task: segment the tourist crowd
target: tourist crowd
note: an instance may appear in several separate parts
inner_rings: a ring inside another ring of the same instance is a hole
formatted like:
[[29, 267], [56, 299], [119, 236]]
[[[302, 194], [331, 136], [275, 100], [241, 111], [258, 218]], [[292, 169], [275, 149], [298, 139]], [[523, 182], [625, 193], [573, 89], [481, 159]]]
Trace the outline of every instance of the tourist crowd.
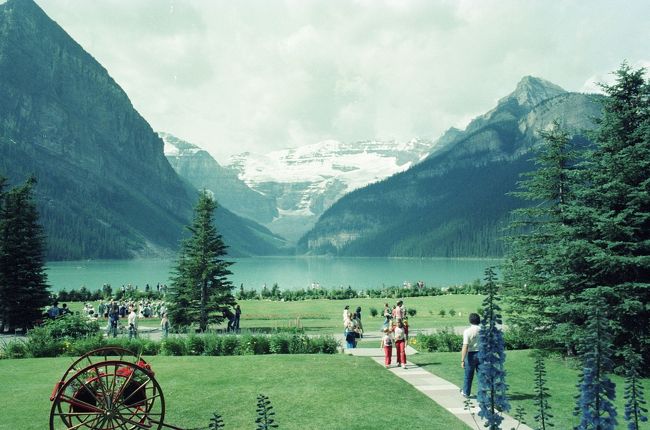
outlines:
[[[399, 300], [392, 308], [388, 303], [385, 303], [383, 314], [384, 321], [382, 327], [383, 336], [379, 347], [383, 348], [385, 356], [385, 367], [390, 367], [392, 360], [392, 352], [394, 346], [396, 351], [396, 361], [398, 367], [406, 366], [406, 355], [405, 350], [408, 339], [408, 321], [403, 301]], [[361, 320], [361, 307], [357, 307], [355, 311], [351, 313], [349, 305], [346, 305], [343, 311], [343, 317], [344, 335], [347, 348], [356, 348], [358, 339], [363, 338], [363, 326]]]

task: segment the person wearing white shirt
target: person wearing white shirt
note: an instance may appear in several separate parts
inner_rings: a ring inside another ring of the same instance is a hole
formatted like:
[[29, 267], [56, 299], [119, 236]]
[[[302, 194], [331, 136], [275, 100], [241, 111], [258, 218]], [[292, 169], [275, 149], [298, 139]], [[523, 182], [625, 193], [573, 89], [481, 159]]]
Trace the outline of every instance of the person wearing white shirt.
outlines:
[[471, 392], [471, 388], [475, 372], [477, 373], [479, 365], [479, 348], [480, 316], [475, 313], [471, 313], [469, 316], [470, 327], [463, 331], [463, 343], [461, 353], [461, 367], [464, 368], [464, 380], [462, 392], [464, 397], [469, 397]]
[[133, 337], [137, 337], [138, 316], [133, 306], [130, 307], [130, 312], [128, 316], [129, 338], [129, 340], [133, 338]]

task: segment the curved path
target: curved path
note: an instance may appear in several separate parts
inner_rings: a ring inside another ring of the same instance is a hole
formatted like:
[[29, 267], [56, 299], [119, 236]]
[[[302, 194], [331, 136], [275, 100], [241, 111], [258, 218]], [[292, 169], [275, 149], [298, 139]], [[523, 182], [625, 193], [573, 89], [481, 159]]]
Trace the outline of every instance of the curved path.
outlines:
[[[465, 409], [464, 399], [460, 393], [460, 388], [452, 383], [433, 374], [406, 359], [408, 364], [404, 367], [391, 367], [387, 370], [404, 380], [423, 393], [472, 428], [484, 429], [484, 423], [478, 415], [478, 405], [475, 399], [470, 401], [470, 410]], [[378, 348], [363, 348], [347, 349], [343, 352], [356, 356], [370, 357], [381, 366], [384, 367], [384, 358], [383, 351]], [[501, 426], [502, 430], [533, 430], [528, 426], [520, 423], [512, 417], [504, 414], [504, 420]], [[417, 351], [408, 345], [406, 350], [407, 356], [418, 353]], [[379, 336], [371, 335], [367, 338], [376, 339], [379, 343]]]

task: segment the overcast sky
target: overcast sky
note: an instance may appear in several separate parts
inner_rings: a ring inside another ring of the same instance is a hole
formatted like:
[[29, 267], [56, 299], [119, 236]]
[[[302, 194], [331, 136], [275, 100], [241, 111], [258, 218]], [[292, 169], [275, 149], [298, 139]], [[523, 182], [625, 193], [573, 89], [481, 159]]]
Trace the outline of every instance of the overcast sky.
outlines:
[[36, 0], [40, 6], [105, 67], [156, 131], [165, 131], [207, 149], [222, 163], [231, 155], [245, 151], [260, 152], [318, 142], [326, 138], [339, 140], [437, 138], [450, 126], [463, 128], [471, 118], [492, 108], [498, 99], [511, 92], [524, 74], [542, 77], [572, 91], [591, 91], [626, 59], [634, 66], [650, 66], [650, 1], [558, 0], [429, 0], [417, 1], [385, 0], [236, 0]]

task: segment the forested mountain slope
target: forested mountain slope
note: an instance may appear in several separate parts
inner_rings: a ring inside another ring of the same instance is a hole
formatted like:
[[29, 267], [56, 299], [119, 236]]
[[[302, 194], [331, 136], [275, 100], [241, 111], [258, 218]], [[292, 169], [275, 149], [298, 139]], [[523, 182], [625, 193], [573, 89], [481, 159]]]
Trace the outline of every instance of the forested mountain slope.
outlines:
[[538, 131], [545, 129], [555, 120], [572, 132], [576, 143], [586, 143], [582, 131], [593, 128], [593, 119], [600, 115], [599, 96], [567, 92], [552, 83], [533, 77], [524, 77], [512, 94], [501, 99], [495, 108], [472, 121], [463, 132], [453, 128], [443, 135], [428, 158], [405, 172], [346, 195], [323, 214], [314, 228], [300, 240], [300, 251], [307, 253], [362, 256], [433, 256], [450, 257], [473, 256], [501, 256], [504, 248], [502, 239], [510, 210], [523, 204], [507, 194], [515, 189], [521, 173], [533, 170], [531, 147], [542, 143]]
[[[34, 174], [39, 182], [36, 188], [38, 208], [47, 235], [48, 259], [117, 258], [152, 255], [168, 255], [176, 249], [192, 214], [192, 207], [197, 197], [196, 191], [178, 177], [163, 154], [163, 142], [134, 108], [128, 97], [104, 68], [31, 0], [10, 0], [0, 6], [0, 174], [15, 184]], [[275, 240], [266, 229], [243, 220], [224, 210], [217, 210], [217, 219], [228, 227], [221, 230], [233, 254], [267, 253], [275, 246], [265, 239]]]

